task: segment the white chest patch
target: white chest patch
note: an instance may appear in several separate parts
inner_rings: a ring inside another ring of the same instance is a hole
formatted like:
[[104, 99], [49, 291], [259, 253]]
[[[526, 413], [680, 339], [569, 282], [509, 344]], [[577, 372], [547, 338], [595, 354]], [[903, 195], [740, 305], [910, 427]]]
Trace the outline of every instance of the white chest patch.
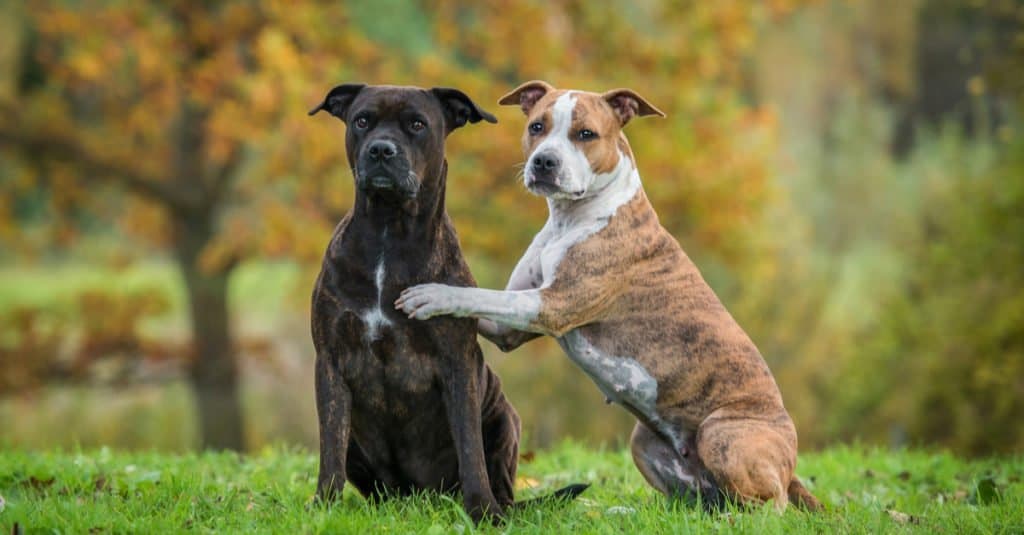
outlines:
[[379, 338], [381, 327], [385, 325], [391, 325], [391, 321], [383, 314], [381, 303], [382, 295], [382, 289], [385, 273], [383, 258], [379, 262], [375, 271], [375, 283], [377, 291], [377, 298], [375, 306], [371, 308], [362, 314], [362, 319], [366, 327], [365, 337], [368, 342], [373, 341]]
[[589, 224], [577, 226], [568, 231], [552, 237], [542, 250], [540, 256], [541, 271], [543, 278], [543, 287], [550, 285], [553, 281], [557, 268], [568, 249], [595, 233], [599, 231], [607, 225], [607, 220], [595, 221]]
[[549, 218], [536, 239], [544, 244], [540, 256], [541, 271], [544, 279], [544, 286], [550, 285], [558, 266], [568, 249], [606, 227], [612, 217], [618, 209], [636, 196], [641, 186], [639, 174], [630, 160], [620, 153], [619, 161], [615, 169], [608, 173], [595, 175], [594, 183], [603, 186], [586, 198], [566, 201], [549, 199]]

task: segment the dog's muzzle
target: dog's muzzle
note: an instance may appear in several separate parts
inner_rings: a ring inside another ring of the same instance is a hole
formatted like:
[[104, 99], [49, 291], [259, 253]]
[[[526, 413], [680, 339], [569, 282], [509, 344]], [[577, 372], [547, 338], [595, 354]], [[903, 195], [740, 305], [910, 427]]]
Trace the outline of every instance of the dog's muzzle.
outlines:
[[561, 160], [557, 155], [551, 152], [545, 152], [532, 155], [530, 159], [526, 176], [526, 186], [531, 189], [535, 189], [541, 192], [554, 192], [560, 190], [560, 182], [559, 177], [561, 169]]
[[359, 164], [356, 168], [357, 184], [360, 189], [383, 196], [414, 197], [418, 191], [418, 184], [410, 170], [408, 161], [396, 145], [388, 140], [375, 140], [366, 145], [360, 155]]

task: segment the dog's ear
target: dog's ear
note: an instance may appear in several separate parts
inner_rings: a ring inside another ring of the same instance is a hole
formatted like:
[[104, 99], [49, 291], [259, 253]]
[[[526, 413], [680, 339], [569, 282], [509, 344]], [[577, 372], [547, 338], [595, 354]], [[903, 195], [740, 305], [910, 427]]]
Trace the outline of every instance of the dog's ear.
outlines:
[[601, 96], [612, 108], [618, 117], [621, 126], [625, 126], [635, 115], [641, 117], [651, 115], [657, 115], [661, 117], [666, 117], [663, 112], [651, 104], [638, 94], [630, 89], [616, 89], [604, 92]]
[[346, 112], [359, 92], [366, 87], [366, 84], [342, 84], [331, 89], [324, 99], [322, 103], [307, 112], [311, 116], [322, 110], [326, 110], [334, 116], [344, 121]]
[[501, 105], [519, 105], [525, 115], [529, 115], [530, 111], [539, 100], [547, 93], [556, 89], [546, 82], [539, 80], [534, 80], [523, 84], [502, 97], [498, 102]]
[[429, 90], [440, 102], [444, 111], [447, 134], [452, 131], [469, 123], [476, 123], [482, 120], [495, 124], [497, 120], [493, 115], [482, 109], [464, 93], [457, 89], [441, 87], [436, 87]]

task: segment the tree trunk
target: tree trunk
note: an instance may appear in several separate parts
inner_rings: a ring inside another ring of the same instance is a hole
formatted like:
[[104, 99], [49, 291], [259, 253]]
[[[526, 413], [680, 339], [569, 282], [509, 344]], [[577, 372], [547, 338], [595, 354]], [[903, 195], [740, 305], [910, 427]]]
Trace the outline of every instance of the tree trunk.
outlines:
[[214, 272], [207, 272], [199, 267], [199, 256], [211, 236], [211, 226], [205, 217], [190, 217], [178, 224], [177, 246], [178, 260], [186, 285], [190, 308], [194, 353], [190, 378], [196, 401], [200, 430], [201, 445], [205, 449], [224, 449], [240, 451], [244, 449], [243, 419], [239, 396], [239, 372], [231, 341], [227, 297], [228, 280], [232, 267], [227, 267]]

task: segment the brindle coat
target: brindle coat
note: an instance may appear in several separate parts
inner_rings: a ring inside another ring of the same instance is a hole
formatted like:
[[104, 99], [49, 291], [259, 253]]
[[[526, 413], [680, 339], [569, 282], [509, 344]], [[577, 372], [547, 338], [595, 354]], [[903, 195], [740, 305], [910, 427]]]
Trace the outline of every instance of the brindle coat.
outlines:
[[669, 495], [689, 495], [696, 491], [712, 501], [723, 495], [745, 502], [772, 502], [781, 509], [790, 501], [815, 510], [821, 505], [796, 479], [797, 434], [769, 368], [752, 341], [725, 308], [674, 238], [663, 228], [645, 194], [622, 127], [634, 116], [662, 114], [636, 93], [621, 89], [600, 94], [556, 89], [543, 82], [528, 82], [504, 97], [499, 103], [520, 105], [528, 119], [522, 145], [528, 158], [524, 179], [528, 188], [547, 197], [551, 216], [514, 271], [505, 291], [466, 289], [430, 284], [405, 290], [395, 304], [412, 317], [424, 319], [446, 314], [480, 318], [479, 331], [506, 351], [541, 334], [555, 337], [571, 359], [592, 377], [610, 401], [618, 402], [638, 417], [631, 442], [635, 464], [652, 486]]
[[[391, 303], [403, 288], [428, 281], [460, 286], [476, 286], [461, 252], [456, 234], [445, 210], [446, 163], [443, 144], [447, 135], [464, 124], [496, 120], [457, 90], [348, 84], [336, 87], [312, 113], [324, 109], [347, 123], [346, 152], [356, 178], [355, 205], [333, 232], [312, 297], [312, 336], [316, 351], [316, 398], [320, 427], [320, 468], [316, 495], [326, 499], [339, 496], [346, 479], [362, 494], [374, 500], [410, 494], [421, 489], [450, 493], [462, 490], [466, 510], [477, 520], [487, 513], [498, 517], [512, 503], [520, 423], [516, 412], [503, 395], [499, 379], [485, 363], [476, 339], [475, 320], [446, 317], [426, 322], [412, 321], [381, 303]], [[367, 147], [382, 140], [398, 153], [379, 161], [367, 155]]]

